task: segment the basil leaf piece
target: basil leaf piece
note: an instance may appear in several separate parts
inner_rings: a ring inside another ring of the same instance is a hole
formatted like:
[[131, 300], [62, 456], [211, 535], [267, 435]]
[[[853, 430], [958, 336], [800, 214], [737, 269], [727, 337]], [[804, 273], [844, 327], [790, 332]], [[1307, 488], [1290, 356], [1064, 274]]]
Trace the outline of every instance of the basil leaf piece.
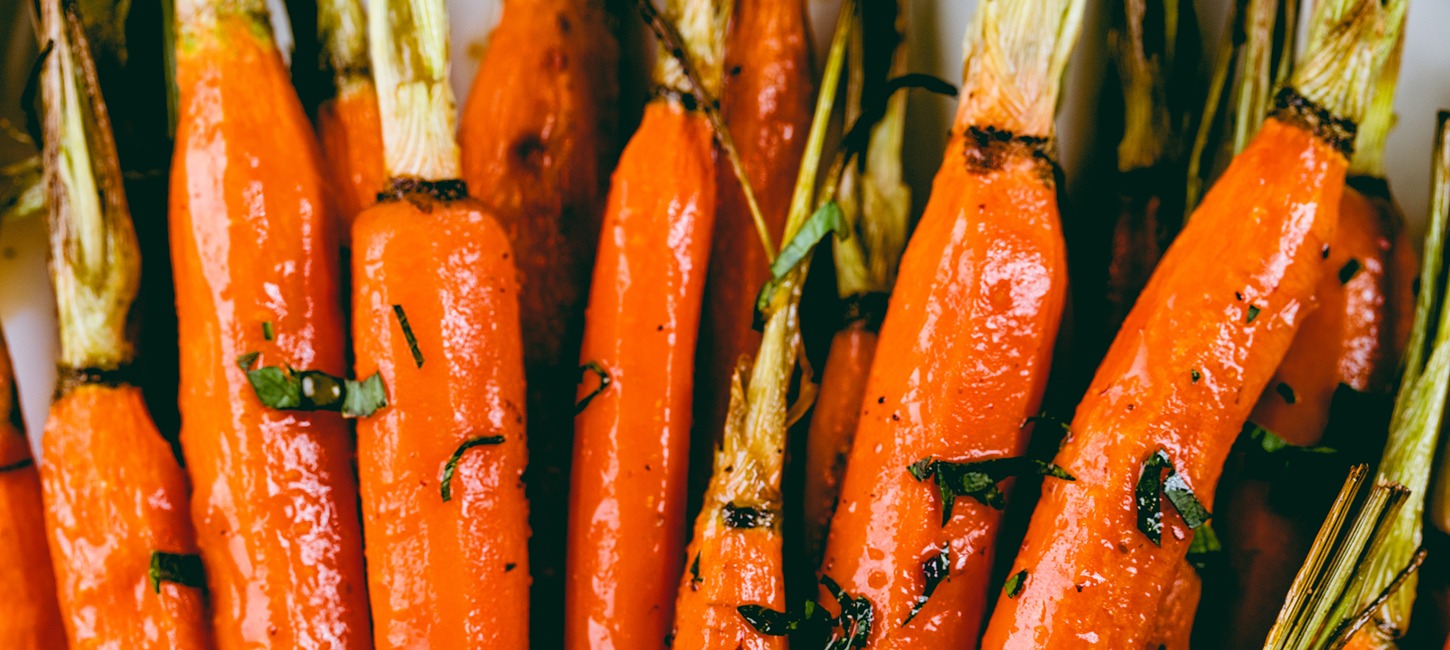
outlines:
[[847, 650], [865, 647], [871, 629], [873, 613], [870, 601], [863, 597], [854, 597], [844, 591], [829, 576], [822, 576], [820, 582], [839, 605], [842, 614], [833, 618], [827, 609], [814, 600], [806, 600], [800, 610], [793, 612], [781, 612], [757, 605], [741, 605], [736, 608], [742, 618], [761, 634], [769, 636], [794, 635], [796, 644], [800, 647], [823, 648], [827, 650]]
[[1005, 495], [996, 484], [1008, 478], [1035, 475], [1049, 476], [1074, 482], [1074, 477], [1054, 464], [1026, 457], [999, 458], [963, 463], [935, 460], [929, 457], [908, 465], [907, 471], [919, 482], [934, 476], [942, 503], [942, 527], [951, 520], [955, 499], [960, 496], [970, 496], [985, 505], [1000, 510], [1005, 507]]
[[600, 362], [596, 361], [591, 361], [579, 366], [580, 378], [579, 383], [583, 382], [585, 372], [592, 372], [598, 377], [598, 386], [577, 402], [575, 408], [575, 416], [583, 411], [592, 401], [596, 397], [609, 387], [613, 379]]
[[1168, 475], [1163, 484], [1163, 492], [1188, 527], [1192, 530], [1204, 525], [1211, 516], [1210, 512], [1204, 507], [1181, 474], [1175, 471]]
[[346, 418], [368, 417], [378, 410], [388, 405], [386, 391], [380, 373], [376, 372], [364, 381], [346, 380], [343, 401], [341, 408], [341, 414]]
[[1201, 574], [1206, 572], [1223, 558], [1223, 550], [1220, 542], [1211, 525], [1205, 523], [1195, 531], [1186, 556], [1187, 561]]
[[203, 564], [198, 554], [177, 554], [160, 551], [153, 551], [150, 558], [148, 575], [155, 593], [160, 593], [160, 583], [164, 581], [178, 584], [186, 587], [205, 588], [205, 574]]
[[446, 463], [442, 472], [440, 480], [440, 494], [443, 502], [449, 502], [452, 498], [452, 492], [451, 483], [457, 468], [465, 452], [478, 446], [503, 444], [505, 438], [501, 435], [476, 437], [465, 441], [455, 450]]
[[922, 567], [924, 581], [923, 594], [918, 596], [909, 614], [902, 623], [903, 627], [909, 623], [920, 611], [928, 601], [940, 583], [947, 578], [950, 568], [950, 546], [943, 543], [937, 553], [925, 560]]
[[1252, 323], [1262, 311], [1260, 307], [1251, 304], [1247, 310], [1245, 324]]
[[240, 355], [236, 358], [236, 362], [243, 372], [249, 372], [255, 364], [260, 355], [260, 352], [253, 351]]
[[302, 392], [300, 377], [291, 370], [273, 366], [268, 366], [247, 371], [247, 378], [259, 400], [267, 407], [280, 410], [299, 409], [302, 404], [301, 396]]
[[1137, 507], [1138, 528], [1157, 546], [1161, 546], [1162, 524], [1161, 497], [1165, 495], [1190, 529], [1195, 529], [1203, 525], [1212, 515], [1202, 504], [1184, 478], [1178, 473], [1166, 451], [1160, 448], [1143, 462], [1141, 474], [1135, 490], [1135, 499]]
[[847, 650], [851, 648], [864, 648], [870, 636], [874, 615], [871, 602], [865, 597], [854, 597], [847, 593], [833, 580], [828, 576], [822, 576], [820, 582], [839, 604], [841, 613], [836, 620], [836, 628], [826, 646], [826, 650]]
[[1338, 278], [1342, 286], [1346, 284], [1361, 270], [1361, 263], [1356, 259], [1350, 258], [1338, 272]]
[[403, 308], [400, 304], [393, 304], [392, 309], [396, 319], [399, 324], [409, 348], [416, 367], [421, 368], [424, 363], [424, 359], [415, 336]]
[[1026, 580], [1029, 574], [1027, 570], [1024, 569], [1010, 576], [1004, 585], [1004, 591], [1009, 598], [1014, 598], [1018, 596], [1025, 585]]
[[273, 342], [274, 336], [273, 324], [269, 321], [263, 321], [262, 326], [262, 331], [264, 340]]
[[257, 358], [256, 352], [239, 356], [238, 363], [246, 373], [248, 380], [259, 400], [266, 407], [278, 410], [321, 411], [336, 411], [349, 418], [366, 417], [388, 404], [386, 392], [381, 376], [377, 373], [363, 381], [345, 380], [320, 371], [312, 370], [298, 371], [290, 367], [267, 366], [250, 370]]

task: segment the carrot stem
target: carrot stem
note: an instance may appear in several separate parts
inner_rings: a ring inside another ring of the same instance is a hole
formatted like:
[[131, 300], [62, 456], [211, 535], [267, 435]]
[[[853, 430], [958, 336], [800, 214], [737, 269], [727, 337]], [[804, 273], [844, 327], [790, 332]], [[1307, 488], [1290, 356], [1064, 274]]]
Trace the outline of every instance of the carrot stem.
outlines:
[[455, 138], [456, 124], [455, 102], [448, 78], [448, 23], [445, 3], [438, 0], [369, 0], [369, 14], [379, 18], [369, 19], [369, 38], [382, 127], [386, 170], [391, 178], [409, 177], [432, 181], [460, 178], [460, 152]]
[[[956, 125], [992, 126], [1018, 136], [1049, 138], [1054, 134], [1054, 119], [1064, 71], [1071, 54], [1086, 3], [1073, 0], [1054, 0], [1052, 9], [1046, 9], [1041, 2], [984, 2], [978, 7], [966, 38], [962, 99], [956, 119]], [[1043, 42], [1053, 42], [1053, 47], [1040, 47]]]
[[370, 73], [370, 58], [368, 46], [368, 24], [361, 0], [319, 0], [318, 5], [318, 33], [339, 89], [361, 76], [366, 78]]

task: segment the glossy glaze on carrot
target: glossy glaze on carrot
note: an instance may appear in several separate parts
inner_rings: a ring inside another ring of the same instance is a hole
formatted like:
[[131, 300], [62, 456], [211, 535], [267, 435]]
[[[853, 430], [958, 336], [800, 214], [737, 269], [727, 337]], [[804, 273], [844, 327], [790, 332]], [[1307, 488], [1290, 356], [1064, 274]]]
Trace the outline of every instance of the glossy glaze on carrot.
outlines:
[[560, 643], [565, 560], [565, 537], [573, 430], [572, 413], [579, 376], [577, 368], [588, 290], [616, 148], [618, 49], [601, 0], [506, 0], [461, 115], [459, 134], [463, 179], [505, 230], [512, 245], [520, 281], [519, 303], [527, 381], [530, 466], [526, 482], [531, 506], [531, 565], [534, 571], [533, 612], [542, 617], [534, 627], [534, 643], [552, 646]]
[[[658, 648], [671, 629], [676, 584], [684, 559], [686, 466], [688, 457], [695, 342], [715, 211], [716, 181], [710, 126], [702, 113], [685, 109], [677, 99], [660, 98], [651, 102], [615, 173], [590, 298], [581, 363], [599, 363], [611, 381], [576, 417], [566, 607], [566, 648]], [[587, 373], [577, 396], [582, 399], [598, 387], [598, 378]]]
[[808, 432], [803, 505], [808, 538], [807, 543], [813, 559], [819, 558], [840, 491], [840, 485], [859, 420], [867, 380], [878, 342], [879, 317], [867, 316], [853, 319], [833, 336]]
[[40, 477], [23, 429], [9, 354], [0, 335], [0, 583], [8, 586], [0, 592], [0, 612], [6, 612], [0, 619], [0, 647], [22, 650], [43, 650], [64, 647], [67, 642], [57, 599], [55, 576], [48, 548]]
[[[337, 413], [282, 411], [264, 407], [235, 359], [259, 351], [260, 363], [342, 374], [344, 338], [337, 274], [337, 253], [318, 148], [260, 12], [191, 1], [179, 4], [177, 66], [180, 107], [171, 188], [171, 235], [182, 359], [181, 378], [182, 445], [194, 486], [192, 511], [214, 608], [218, 647], [367, 647], [369, 624], [351, 436]], [[270, 323], [275, 340], [267, 340], [262, 323]]]
[[1243, 395], [1258, 395], [1267, 384], [1308, 310], [1325, 263], [1320, 252], [1333, 238], [1347, 160], [1339, 142], [1332, 143], [1306, 127], [1305, 113], [1282, 107], [1214, 186], [1158, 267], [1102, 363], [1070, 427], [1071, 431], [1055, 462], [1077, 478], [1076, 482], [1048, 481], [1012, 570], [1031, 574], [1018, 597], [999, 600], [982, 645], [987, 648], [1072, 647], [1086, 640], [1112, 647], [1135, 647], [1149, 641], [1156, 625], [1158, 609], [1187, 550], [1192, 533], [1176, 513], [1163, 514], [1162, 546], [1156, 546], [1138, 528], [1133, 492], [1146, 458], [1163, 448], [1205, 507], [1213, 508], [1213, 493], [1224, 460], [1253, 404]]

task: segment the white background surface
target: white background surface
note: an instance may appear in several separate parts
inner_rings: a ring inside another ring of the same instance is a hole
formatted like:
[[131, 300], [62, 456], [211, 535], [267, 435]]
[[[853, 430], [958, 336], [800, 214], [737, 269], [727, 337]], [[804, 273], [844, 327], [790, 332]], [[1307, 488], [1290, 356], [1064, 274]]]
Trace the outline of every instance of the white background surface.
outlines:
[[[1450, 24], [1450, 0], [1412, 0], [1397, 111], [1401, 122], [1388, 141], [1387, 167], [1396, 194], [1417, 231], [1424, 220], [1428, 190], [1430, 150], [1436, 109], [1450, 106], [1450, 40], [1444, 37], [1444, 27]], [[53, 310], [45, 267], [45, 233], [42, 219], [7, 226], [0, 233], [0, 315], [20, 377], [21, 402], [33, 437], [41, 430], [54, 382], [53, 358], [56, 344]], [[1065, 89], [1066, 96], [1059, 121], [1061, 158], [1070, 186], [1083, 161], [1083, 140], [1093, 130], [1092, 113], [1105, 69], [1105, 10], [1110, 0], [1088, 0], [1087, 18]], [[961, 74], [961, 37], [977, 2], [973, 0], [909, 0], [912, 21], [910, 65], [913, 71], [928, 72], [957, 83]], [[910, 102], [906, 170], [915, 194], [925, 197], [938, 164], [954, 105], [949, 101], [916, 93]], [[453, 79], [460, 103], [465, 96], [491, 28], [498, 16], [498, 0], [450, 0], [454, 61]], [[8, 34], [2, 49], [26, 48], [29, 31], [23, 0], [0, 0], [0, 33]], [[1204, 55], [1212, 57], [1229, 0], [1195, 0], [1206, 45]], [[824, 46], [839, 0], [807, 0], [811, 5], [818, 47]], [[6, 70], [0, 92], [5, 101], [1, 114], [14, 117], [24, 71]], [[11, 152], [0, 145], [0, 162], [10, 161], [2, 156]]]

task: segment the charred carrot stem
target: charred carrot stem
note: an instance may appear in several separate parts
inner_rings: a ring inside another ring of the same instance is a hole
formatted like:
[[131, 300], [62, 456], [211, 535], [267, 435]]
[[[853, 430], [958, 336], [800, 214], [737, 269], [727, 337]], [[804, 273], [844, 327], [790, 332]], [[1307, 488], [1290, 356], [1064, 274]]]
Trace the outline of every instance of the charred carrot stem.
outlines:
[[526, 484], [530, 500], [532, 535], [534, 645], [554, 647], [561, 643], [565, 542], [573, 424], [571, 414], [579, 377], [575, 371], [584, 328], [584, 313], [616, 144], [618, 47], [609, 29], [604, 3], [597, 0], [507, 0], [462, 113], [459, 132], [464, 180], [509, 234], [520, 279], [519, 298], [527, 382], [530, 461]]
[[[352, 462], [354, 453], [347, 426], [337, 413], [276, 410], [262, 401], [235, 359], [256, 352], [264, 366], [301, 368], [341, 376], [344, 365], [344, 327], [338, 297], [337, 251], [319, 148], [273, 43], [262, 3], [189, 0], [178, 3], [177, 72], [180, 108], [171, 186], [171, 236], [181, 351], [181, 442], [193, 483], [192, 513], [212, 599], [216, 640], [219, 648], [305, 646], [366, 647], [370, 640], [360, 525]], [[272, 323], [274, 336], [267, 341], [262, 323]]]
[[0, 335], [0, 412], [5, 416], [0, 421], [0, 578], [8, 587], [0, 593], [0, 610], [7, 613], [0, 621], [0, 646], [33, 650], [64, 647], [67, 643], [65, 627], [57, 599], [55, 575], [47, 542], [41, 480], [21, 420], [11, 363], [2, 333]]
[[319, 36], [332, 69], [335, 95], [318, 106], [317, 129], [335, 202], [338, 233], [345, 248], [350, 244], [352, 222], [362, 210], [373, 204], [386, 182], [376, 91], [371, 77], [367, 46], [366, 21], [361, 0], [325, 0], [318, 3]]
[[[800, 0], [735, 0], [734, 14], [725, 44], [725, 74], [721, 97], [721, 113], [730, 131], [737, 135], [736, 146], [770, 236], [765, 241], [778, 240], [783, 233], [797, 171], [805, 143], [814, 98], [808, 18], [805, 3]], [[732, 166], [720, 165], [718, 169], [718, 204], [699, 345], [704, 351], [695, 387], [694, 466], [708, 469], [710, 453], [721, 432], [728, 406], [730, 378], [740, 355], [752, 353], [759, 345], [760, 335], [751, 325], [756, 292], [770, 277], [771, 251], [761, 246], [751, 213]]]
[[110, 125], [79, 17], [56, 0], [41, 3], [43, 31], [51, 46], [42, 74], [45, 115], [44, 160], [49, 199], [51, 240], [50, 264], [61, 326], [60, 383], [43, 436], [45, 460], [40, 472], [46, 500], [45, 519], [60, 608], [72, 647], [211, 648], [203, 584], [153, 583], [146, 567], [158, 552], [196, 558], [196, 537], [186, 507], [188, 479], [149, 416], [139, 389], [129, 383], [127, 372], [135, 347], [126, 332], [127, 318], [138, 289], [140, 270], [136, 236], [130, 219]]
[[[944, 160], [926, 210], [906, 250], [877, 345], [894, 353], [874, 361], [821, 571], [847, 591], [870, 600], [876, 613], [868, 647], [885, 648], [970, 643], [976, 638], [989, 598], [988, 582], [1001, 502], [984, 496], [943, 501], [946, 473], [934, 461], [964, 464], [1020, 456], [1027, 446], [1026, 423], [1038, 410], [1067, 288], [1065, 250], [1058, 219], [1052, 168], [1052, 116], [1062, 72], [1076, 36], [1083, 3], [1061, 1], [1013, 3], [989, 1], [980, 5], [968, 35], [963, 98]], [[1017, 76], [1011, 81], [996, 67], [1005, 56]], [[1026, 104], [1004, 103], [1001, 96], [1026, 92]], [[1025, 283], [1036, 288], [1033, 292], [1011, 291]]]
[[517, 274], [507, 232], [461, 181], [453, 98], [447, 81], [448, 45], [446, 6], [441, 0], [371, 0], [369, 30], [390, 184], [377, 205], [364, 211], [354, 225], [353, 306], [355, 369], [359, 376], [380, 375], [391, 404], [358, 422], [358, 459], [375, 645], [461, 648], [527, 648], [529, 643], [530, 602], [529, 509], [522, 478], [527, 459], [524, 364]]
[[[565, 648], [657, 647], [669, 636], [674, 610], [674, 589], [683, 563], [685, 496], [695, 346], [716, 208], [717, 173], [713, 158], [710, 120], [695, 106], [695, 88], [669, 53], [662, 52], [656, 75], [658, 95], [647, 105], [642, 123], [625, 148], [612, 181], [590, 297], [580, 364], [599, 375], [579, 384], [571, 488], [565, 612]], [[718, 94], [721, 38], [727, 13], [714, 1], [670, 2], [665, 15], [681, 27], [689, 60], [699, 69], [703, 96]]]
[[[983, 647], [1074, 647], [1089, 633], [1108, 647], [1138, 647], [1151, 640], [1163, 604], [1197, 527], [1213, 508], [1212, 494], [1229, 451], [1252, 405], [1234, 396], [1260, 394], [1283, 357], [1304, 317], [1300, 306], [1310, 300], [1325, 266], [1321, 251], [1333, 238], [1355, 124], [1369, 100], [1369, 85], [1397, 31], [1404, 3], [1351, 0], [1319, 3], [1314, 40], [1295, 77], [1294, 88], [1280, 93], [1272, 116], [1214, 186], [1153, 275], [1092, 382], [1055, 462], [1077, 478], [1075, 482], [1050, 481], [1036, 508], [1013, 570], [1030, 570], [1034, 577], [1016, 598], [999, 600], [984, 637]], [[1199, 506], [1165, 514], [1144, 508], [1146, 458], [1167, 451], [1179, 486], [1163, 491], [1178, 505], [1188, 491]]]

